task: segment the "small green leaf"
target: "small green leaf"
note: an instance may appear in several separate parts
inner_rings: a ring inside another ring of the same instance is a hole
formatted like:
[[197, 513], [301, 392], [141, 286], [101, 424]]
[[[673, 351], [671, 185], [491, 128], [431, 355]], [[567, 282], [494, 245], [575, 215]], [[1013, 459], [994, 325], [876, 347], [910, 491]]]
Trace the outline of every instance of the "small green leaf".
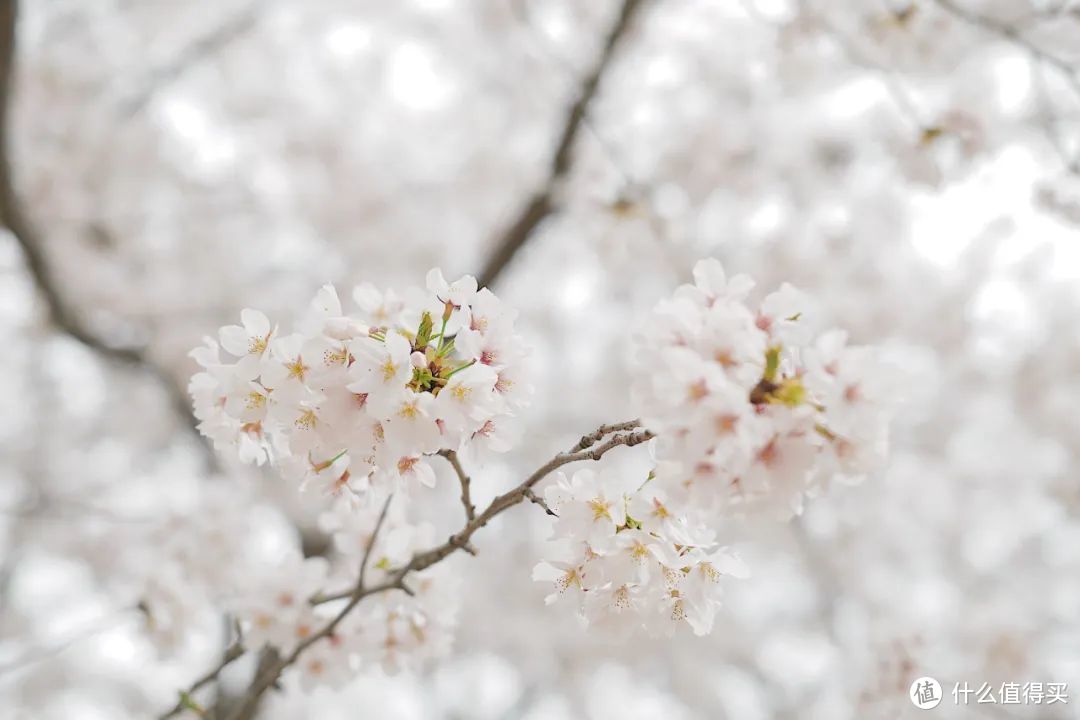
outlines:
[[191, 710], [201, 717], [205, 717], [206, 713], [205, 709], [195, 701], [191, 694], [185, 691], [180, 691], [180, 705], [185, 709]]
[[782, 349], [779, 345], [770, 347], [766, 349], [764, 377], [765, 380], [771, 382], [775, 381], [779, 369], [780, 359]]
[[432, 336], [433, 324], [433, 320], [431, 314], [425, 311], [422, 316], [414, 345], [414, 349], [419, 350], [426, 348], [430, 341]]

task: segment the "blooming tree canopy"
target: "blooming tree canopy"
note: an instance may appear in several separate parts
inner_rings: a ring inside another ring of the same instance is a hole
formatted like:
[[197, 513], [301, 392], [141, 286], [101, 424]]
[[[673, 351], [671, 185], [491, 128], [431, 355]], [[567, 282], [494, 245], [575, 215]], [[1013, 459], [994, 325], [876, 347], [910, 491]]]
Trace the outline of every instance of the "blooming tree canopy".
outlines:
[[1073, 718], [1076, 700], [1061, 701], [1059, 686], [1080, 687], [1079, 433], [1080, 18], [1070, 0], [495, 0], [473, 4], [430, 0], [223, 0], [219, 2], [11, 1], [0, 7], [0, 404], [0, 717], [44, 719], [381, 717], [394, 720], [887, 719], [910, 713], [917, 679], [940, 681], [942, 717]]

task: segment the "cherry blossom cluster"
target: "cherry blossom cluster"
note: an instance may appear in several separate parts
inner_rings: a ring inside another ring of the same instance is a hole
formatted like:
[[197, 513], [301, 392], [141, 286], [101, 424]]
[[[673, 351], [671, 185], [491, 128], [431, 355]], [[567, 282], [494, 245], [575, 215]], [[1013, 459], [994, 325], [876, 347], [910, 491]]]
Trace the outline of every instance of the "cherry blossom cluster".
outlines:
[[[435, 542], [434, 526], [408, 524], [402, 512], [390, 512], [380, 528], [376, 517], [360, 511], [346, 499], [338, 499], [322, 519], [322, 528], [332, 535], [342, 570], [336, 572], [324, 557], [303, 558], [294, 550], [237, 596], [232, 609], [241, 626], [246, 646], [253, 650], [269, 644], [285, 655], [317, 634], [339, 612], [347, 597], [328, 594], [328, 588], [354, 588], [358, 569], [366, 561], [365, 582], [376, 587], [388, 579], [391, 569], [406, 563], [413, 553], [430, 547]], [[313, 641], [294, 665], [302, 689], [309, 690], [319, 685], [340, 688], [362, 671], [376, 666], [389, 673], [416, 667], [449, 651], [458, 609], [456, 580], [442, 565], [411, 575], [408, 591], [396, 587], [373, 595], [355, 608], [328, 634]]]
[[699, 636], [710, 633], [722, 595], [721, 577], [747, 577], [747, 571], [741, 560], [726, 547], [717, 546], [714, 532], [673, 513], [650, 480], [584, 469], [569, 478], [561, 474], [545, 492], [545, 503], [557, 516], [550, 560], [539, 563], [534, 570], [534, 580], [552, 582], [556, 591], [547, 597], [547, 603], [568, 602], [587, 624], [614, 625], [623, 630], [641, 625], [653, 633], [671, 634], [686, 626]]
[[[202, 431], [249, 462], [273, 462], [302, 484], [316, 483], [335, 497], [320, 523], [334, 541], [333, 561], [290, 553], [276, 566], [238, 588], [230, 604], [249, 650], [271, 645], [297, 669], [302, 687], [340, 686], [368, 666], [390, 671], [417, 665], [449, 649], [457, 616], [455, 579], [439, 561], [457, 549], [472, 550], [468, 540], [494, 516], [529, 497], [555, 516], [550, 554], [534, 568], [533, 579], [553, 585], [547, 602], [569, 604], [585, 623], [669, 634], [684, 630], [700, 635], [710, 633], [725, 590], [724, 580], [749, 574], [739, 557], [716, 538], [717, 521], [753, 508], [781, 509], [787, 516], [835, 477], [855, 478], [873, 468], [884, 452], [886, 424], [881, 401], [880, 374], [870, 349], [849, 346], [839, 330], [814, 335], [803, 296], [787, 284], [752, 309], [747, 299], [754, 283], [742, 275], [729, 280], [717, 261], [703, 261], [694, 269], [695, 284], [681, 287], [635, 330], [641, 364], [634, 389], [643, 419], [604, 426], [477, 513], [457, 452], [473, 448], [509, 449], [508, 424], [531, 393], [522, 370], [523, 345], [513, 331], [514, 314], [470, 277], [448, 284], [437, 269], [428, 273], [427, 288], [399, 297], [363, 285], [353, 293], [359, 311], [347, 316], [332, 286], [318, 292], [300, 332], [285, 336], [261, 313], [245, 309], [240, 326], [228, 326], [193, 354], [203, 369], [190, 383]], [[411, 486], [435, 484], [429, 456], [444, 453], [459, 476], [468, 524], [440, 545], [431, 526], [410, 521], [406, 508]], [[547, 485], [541, 501], [532, 489], [545, 475], [570, 462], [600, 459], [610, 448], [652, 442], [655, 463], [636, 471], [581, 470]]]
[[437, 269], [428, 273], [426, 290], [415, 289], [402, 296], [364, 284], [352, 293], [357, 309], [347, 315], [332, 285], [320, 289], [299, 332], [285, 334], [260, 311], [243, 310], [240, 325], [222, 327], [217, 341], [209, 339], [191, 354], [203, 369], [190, 383], [200, 430], [219, 446], [235, 447], [244, 462], [276, 462], [286, 476], [304, 484], [313, 483], [335, 495], [346, 489], [362, 493], [375, 484], [391, 490], [404, 484], [432, 486], [436, 476], [426, 458], [435, 452], [470, 447], [506, 451], [512, 438], [511, 418], [528, 400], [531, 390], [521, 370], [525, 347], [512, 329], [516, 313], [504, 308], [496, 296], [468, 276], [449, 284]]
[[728, 279], [719, 261], [708, 259], [696, 264], [693, 284], [679, 287], [672, 298], [662, 301], [636, 334], [640, 363], [634, 390], [645, 425], [655, 432], [658, 483], [694, 507], [722, 513], [764, 510], [786, 516], [799, 512], [805, 497], [816, 495], [833, 479], [857, 480], [879, 465], [886, 451], [887, 431], [882, 372], [871, 348], [847, 345], [846, 333], [837, 329], [817, 334], [808, 317], [808, 302], [802, 293], [786, 283], [755, 306], [747, 300], [755, 283], [743, 274]]

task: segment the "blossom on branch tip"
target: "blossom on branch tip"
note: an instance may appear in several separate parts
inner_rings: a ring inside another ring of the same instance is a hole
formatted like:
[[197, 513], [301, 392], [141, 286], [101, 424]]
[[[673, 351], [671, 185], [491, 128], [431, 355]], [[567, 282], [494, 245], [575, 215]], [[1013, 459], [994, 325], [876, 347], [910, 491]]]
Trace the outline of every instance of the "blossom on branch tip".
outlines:
[[717, 260], [702, 260], [694, 270], [695, 283], [678, 288], [671, 299], [663, 301], [635, 333], [639, 365], [633, 392], [646, 426], [656, 433], [656, 483], [676, 499], [683, 499], [716, 515], [764, 511], [784, 517], [800, 511], [805, 498], [817, 494], [837, 475], [855, 481], [882, 464], [888, 430], [881, 371], [873, 349], [849, 346], [842, 331], [817, 332], [807, 297], [787, 283], [754, 306], [748, 298], [753, 282], [742, 276], [728, 280]]
[[449, 283], [437, 269], [428, 273], [426, 289], [397, 294], [361, 284], [352, 294], [358, 308], [353, 314], [344, 310], [336, 291], [328, 284], [317, 292], [297, 333], [280, 335], [263, 313], [243, 310], [241, 324], [221, 328], [221, 346], [235, 361], [222, 357], [215, 342], [192, 352], [203, 369], [190, 383], [200, 430], [219, 446], [239, 446], [245, 460], [277, 462], [288, 477], [304, 484], [315, 481], [333, 492], [363, 492], [371, 486], [432, 486], [436, 476], [424, 457], [443, 450], [465, 451], [473, 444], [498, 452], [508, 449], [514, 436], [507, 421], [528, 403], [531, 387], [523, 364], [528, 351], [513, 330], [514, 314], [469, 276]]

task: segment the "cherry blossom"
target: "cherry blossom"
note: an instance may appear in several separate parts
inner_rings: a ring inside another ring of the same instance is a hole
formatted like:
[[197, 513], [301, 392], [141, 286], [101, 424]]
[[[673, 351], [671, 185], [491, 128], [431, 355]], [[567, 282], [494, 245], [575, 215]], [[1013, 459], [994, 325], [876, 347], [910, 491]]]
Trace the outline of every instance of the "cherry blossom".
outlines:
[[319, 290], [308, 309], [302, 332], [280, 335], [262, 312], [243, 310], [242, 324], [221, 329], [222, 348], [241, 359], [224, 362], [212, 341], [192, 354], [204, 369], [190, 384], [201, 431], [213, 438], [218, 446], [236, 445], [244, 461], [277, 462], [286, 476], [305, 486], [314, 481], [330, 494], [364, 492], [373, 483], [432, 488], [437, 478], [426, 457], [441, 450], [465, 451], [476, 438], [482, 447], [501, 453], [511, 448], [513, 416], [527, 405], [531, 389], [525, 364], [527, 351], [513, 331], [513, 315], [489, 290], [477, 291], [476, 281], [468, 276], [449, 284], [437, 269], [428, 273], [426, 290], [410, 289], [402, 302], [391, 290], [384, 293], [365, 283], [352, 293], [360, 308], [355, 316], [346, 315], [335, 289], [328, 285]]
[[871, 348], [848, 346], [843, 331], [818, 332], [807, 312], [809, 300], [789, 283], [765, 297], [755, 309], [747, 300], [753, 282], [741, 275], [729, 281], [718, 261], [710, 259], [697, 263], [694, 284], [679, 287], [672, 300], [664, 301], [636, 333], [640, 365], [634, 390], [646, 424], [657, 433], [657, 484], [701, 507], [717, 513], [767, 511], [784, 517], [800, 511], [805, 497], [816, 495], [838, 474], [853, 482], [880, 467], [885, 453], [888, 402], [886, 377]]

